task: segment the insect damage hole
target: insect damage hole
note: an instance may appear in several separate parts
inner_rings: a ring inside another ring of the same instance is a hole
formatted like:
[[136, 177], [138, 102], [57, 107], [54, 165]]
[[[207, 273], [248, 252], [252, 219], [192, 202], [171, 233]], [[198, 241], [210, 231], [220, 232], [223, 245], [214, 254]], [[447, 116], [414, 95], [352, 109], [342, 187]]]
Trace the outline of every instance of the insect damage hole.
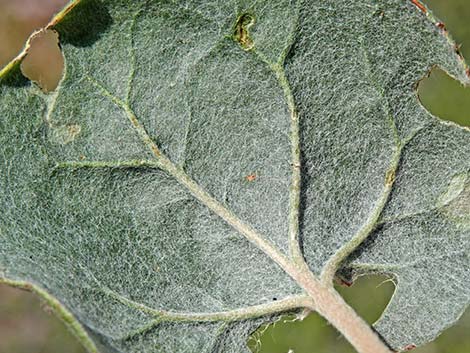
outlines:
[[[338, 339], [338, 332], [317, 313], [301, 309], [292, 313], [276, 317], [274, 322], [264, 324], [251, 334], [248, 345], [252, 353], [272, 353], [273, 351], [286, 352], [290, 350], [294, 352], [352, 352], [353, 348], [344, 338]], [[390, 301], [395, 290], [395, 286], [390, 276], [367, 275], [358, 277], [354, 285], [350, 288], [336, 288], [354, 309], [371, 324], [379, 318]], [[300, 336], [298, 332], [306, 334]], [[318, 342], [322, 342], [321, 348]], [[277, 339], [282, 336], [282, 340]], [[302, 336], [302, 340], [297, 339]]]
[[58, 34], [52, 30], [47, 30], [40, 32], [31, 40], [31, 44], [27, 55], [21, 65], [22, 73], [29, 79], [37, 83], [44, 92], [50, 92], [56, 89], [63, 75], [64, 65], [64, 59], [59, 46]]
[[250, 36], [249, 29], [254, 25], [255, 21], [255, 17], [250, 14], [246, 13], [239, 16], [236, 23], [233, 36], [233, 39], [238, 42], [243, 49], [247, 51], [252, 49], [254, 46], [254, 42]]
[[460, 82], [449, 76], [446, 72], [439, 68], [435, 67], [430, 72], [428, 76], [419, 81], [417, 89], [419, 99], [424, 108], [433, 115], [443, 120], [451, 121], [463, 127], [470, 127], [470, 87], [463, 86]]

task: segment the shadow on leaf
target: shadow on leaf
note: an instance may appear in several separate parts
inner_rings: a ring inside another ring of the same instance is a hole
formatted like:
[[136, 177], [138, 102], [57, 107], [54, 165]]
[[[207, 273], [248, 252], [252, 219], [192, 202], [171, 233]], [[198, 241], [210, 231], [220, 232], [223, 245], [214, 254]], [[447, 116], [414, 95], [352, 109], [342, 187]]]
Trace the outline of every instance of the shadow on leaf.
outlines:
[[100, 0], [82, 0], [60, 22], [54, 25], [53, 29], [57, 30], [60, 34], [60, 42], [63, 44], [69, 44], [80, 47], [84, 47], [92, 45], [95, 42], [100, 39], [101, 35], [112, 25], [112, 19], [106, 6]]

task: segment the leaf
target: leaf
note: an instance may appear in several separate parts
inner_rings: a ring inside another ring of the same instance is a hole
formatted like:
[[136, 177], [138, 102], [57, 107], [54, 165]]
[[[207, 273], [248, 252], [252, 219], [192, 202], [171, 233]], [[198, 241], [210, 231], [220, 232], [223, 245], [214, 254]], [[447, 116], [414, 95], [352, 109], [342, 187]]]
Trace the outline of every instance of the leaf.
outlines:
[[[262, 323], [276, 320], [279, 314], [311, 306], [301, 279], [303, 258], [315, 276], [329, 284], [339, 267], [344, 277], [374, 272], [393, 274], [398, 282], [397, 292], [375, 328], [394, 349], [426, 343], [459, 318], [469, 301], [469, 213], [470, 131], [435, 118], [420, 105], [415, 92], [416, 83], [436, 64], [466, 83], [464, 63], [430, 13], [423, 14], [408, 0], [309, 1], [109, 1], [85, 0], [73, 2], [47, 26], [58, 31], [67, 69], [58, 89], [47, 96], [22, 76], [18, 65], [28, 49], [1, 72], [0, 101], [0, 206], [0, 270], [9, 283], [25, 287], [24, 280], [61, 300], [63, 318], [69, 309], [104, 352], [249, 352], [245, 340]], [[92, 352], [95, 348], [79, 324], [71, 319], [69, 325]]]
[[[417, 345], [431, 340], [439, 334], [443, 327], [449, 326], [453, 320], [461, 315], [468, 303], [469, 292], [468, 281], [470, 274], [469, 268], [470, 196], [470, 185], [467, 172], [459, 174], [468, 167], [468, 161], [462, 165], [462, 156], [469, 156], [468, 132], [464, 130], [457, 131], [449, 130], [447, 126], [431, 126], [423, 129], [410, 144], [402, 159], [401, 167], [404, 171], [398, 175], [395, 189], [376, 230], [364, 245], [353, 256], [353, 269], [358, 273], [375, 271], [392, 273], [397, 277], [398, 287], [390, 304], [377, 326], [379, 332], [388, 332], [387, 341], [400, 348], [401, 341]], [[434, 176], [431, 180], [429, 172]], [[437, 175], [434, 170], [440, 171]]]

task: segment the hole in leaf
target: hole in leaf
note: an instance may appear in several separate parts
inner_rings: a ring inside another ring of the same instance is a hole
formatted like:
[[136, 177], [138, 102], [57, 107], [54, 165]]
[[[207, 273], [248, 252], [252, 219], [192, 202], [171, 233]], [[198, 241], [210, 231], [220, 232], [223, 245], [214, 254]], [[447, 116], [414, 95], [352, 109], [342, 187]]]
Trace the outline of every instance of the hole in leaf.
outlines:
[[[292, 351], [296, 353], [356, 353], [355, 349], [330, 325], [320, 315], [311, 312], [304, 320], [296, 319], [296, 315], [285, 316], [275, 323], [261, 326], [251, 337], [248, 342], [249, 347], [253, 353], [284, 353]], [[394, 286], [387, 276], [364, 276], [358, 278], [351, 287], [343, 287], [337, 286], [337, 289], [345, 299], [367, 322], [372, 323], [378, 319], [388, 303], [394, 291]]]
[[46, 92], [53, 91], [57, 86], [63, 75], [64, 63], [64, 59], [58, 44], [58, 34], [54, 31], [48, 30], [40, 33], [32, 39], [30, 48], [27, 55], [23, 61], [21, 67], [23, 74], [31, 80], [35, 82]]
[[[289, 352], [300, 353], [357, 353], [353, 347], [325, 320], [316, 313], [311, 313], [303, 320], [296, 319], [295, 315], [285, 316], [275, 323], [261, 326], [249, 339], [248, 346], [253, 353], [285, 353]], [[336, 289], [351, 306], [370, 324], [378, 320], [391, 298], [395, 288], [388, 276], [359, 276], [351, 287], [337, 285]], [[467, 310], [457, 323], [445, 331], [434, 341], [411, 351], [415, 353], [470, 353], [470, 338], [468, 334], [470, 327], [470, 310]]]
[[[429, 77], [421, 81], [419, 86], [418, 93], [422, 104], [434, 115], [446, 120], [452, 121], [462, 126], [470, 126], [470, 88], [465, 88], [458, 82], [439, 69], [433, 69]], [[468, 0], [422, 0], [432, 11], [434, 15], [442, 21], [441, 25], [445, 26], [452, 36], [456, 43], [461, 44], [460, 51], [467, 60], [470, 58], [470, 27], [468, 23], [470, 16], [470, 8]]]
[[45, 0], [41, 1], [35, 0], [16, 0], [4, 1], [0, 0], [0, 67], [4, 66], [14, 58], [22, 49], [25, 43], [32, 32], [47, 25], [54, 13], [58, 13], [69, 0]]
[[459, 82], [453, 79], [440, 69], [435, 69], [431, 71], [430, 76], [421, 81], [418, 88], [418, 93], [420, 100], [427, 110], [434, 115], [446, 120], [452, 121], [462, 126], [466, 126], [470, 127], [470, 87], [465, 87]]

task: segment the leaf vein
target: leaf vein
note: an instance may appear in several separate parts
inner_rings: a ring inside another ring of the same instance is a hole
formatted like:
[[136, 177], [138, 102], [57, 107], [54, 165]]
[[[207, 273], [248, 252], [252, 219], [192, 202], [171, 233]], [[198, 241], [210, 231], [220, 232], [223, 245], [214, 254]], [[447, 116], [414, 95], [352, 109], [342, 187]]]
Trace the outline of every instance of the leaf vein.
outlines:
[[200, 202], [241, 234], [248, 240], [275, 262], [288, 274], [295, 279], [298, 275], [298, 270], [294, 264], [269, 241], [261, 235], [250, 225], [244, 222], [236, 215], [208, 193], [193, 179], [163, 154], [141, 124], [134, 113], [128, 105], [110, 92], [100, 83], [87, 74], [87, 79], [106, 97], [123, 110], [126, 114], [132, 126], [141, 139], [145, 146], [147, 146], [153, 154], [160, 168], [165, 171], [170, 175], [184, 187]]

